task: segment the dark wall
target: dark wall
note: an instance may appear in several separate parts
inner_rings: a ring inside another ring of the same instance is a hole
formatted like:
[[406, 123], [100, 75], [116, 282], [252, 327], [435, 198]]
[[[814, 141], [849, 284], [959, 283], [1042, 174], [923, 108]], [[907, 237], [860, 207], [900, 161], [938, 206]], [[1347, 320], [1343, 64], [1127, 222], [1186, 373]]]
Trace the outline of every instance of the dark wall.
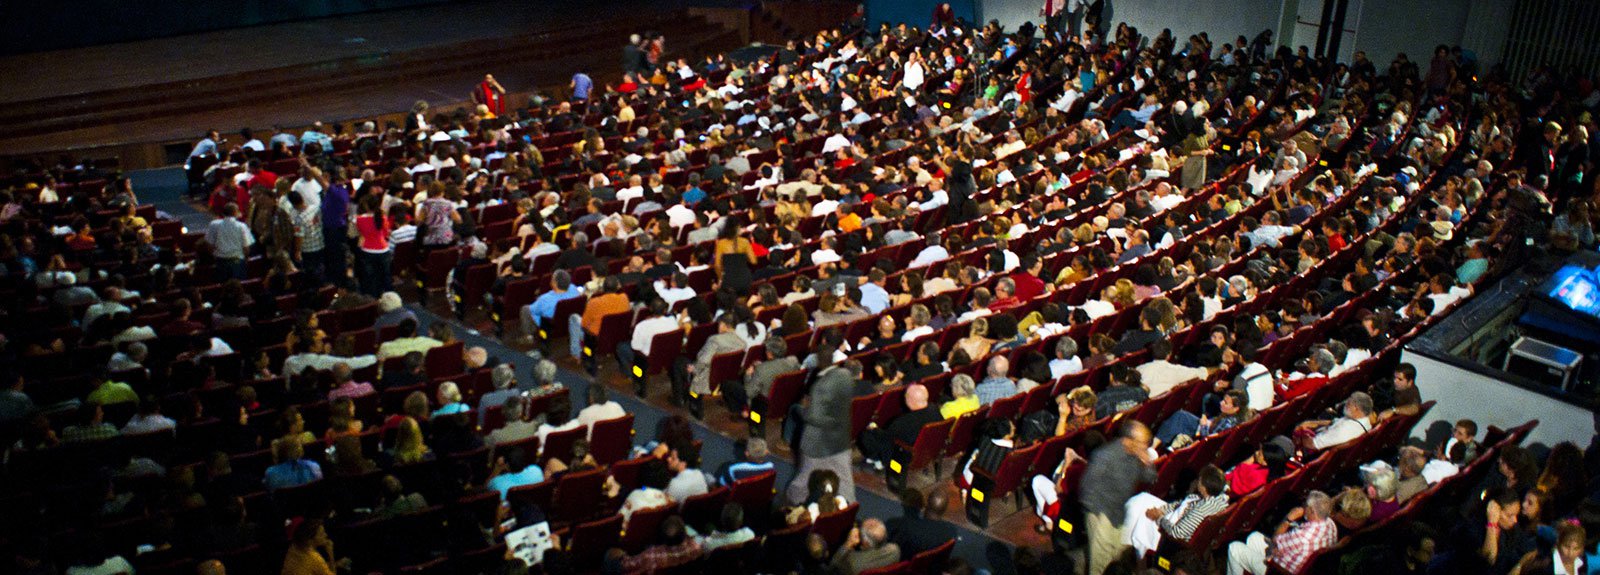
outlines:
[[879, 23], [887, 22], [894, 26], [900, 23], [925, 28], [931, 21], [934, 7], [941, 3], [949, 3], [957, 17], [970, 22], [976, 22], [980, 0], [864, 0], [866, 19], [874, 30]]
[[0, 0], [0, 53], [12, 54], [131, 41], [223, 29], [358, 13], [402, 7], [446, 2], [450, 0], [54, 0]]

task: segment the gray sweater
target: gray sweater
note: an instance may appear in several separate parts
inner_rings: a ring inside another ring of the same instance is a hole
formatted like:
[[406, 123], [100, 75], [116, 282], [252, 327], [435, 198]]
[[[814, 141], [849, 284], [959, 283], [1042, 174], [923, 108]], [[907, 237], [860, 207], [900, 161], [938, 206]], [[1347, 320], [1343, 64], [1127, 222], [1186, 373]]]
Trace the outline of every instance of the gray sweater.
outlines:
[[838, 367], [830, 367], [820, 375], [810, 391], [810, 400], [803, 413], [805, 424], [800, 447], [801, 455], [809, 457], [826, 457], [850, 450], [850, 404], [853, 398], [854, 379], [848, 370]]
[[1124, 505], [1141, 483], [1154, 481], [1156, 477], [1155, 471], [1126, 450], [1121, 441], [1113, 440], [1098, 448], [1091, 454], [1087, 468], [1080, 484], [1078, 496], [1085, 512], [1103, 514], [1115, 525], [1123, 525], [1125, 512]]

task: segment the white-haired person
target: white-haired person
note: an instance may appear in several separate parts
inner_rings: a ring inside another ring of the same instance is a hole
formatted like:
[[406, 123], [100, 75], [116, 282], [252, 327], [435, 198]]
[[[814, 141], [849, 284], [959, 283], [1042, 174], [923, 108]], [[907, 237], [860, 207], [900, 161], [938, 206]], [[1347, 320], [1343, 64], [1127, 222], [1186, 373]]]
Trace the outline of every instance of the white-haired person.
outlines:
[[390, 291], [380, 295], [378, 302], [380, 314], [374, 322], [374, 329], [381, 329], [386, 327], [399, 325], [403, 320], [408, 319], [420, 323], [414, 312], [403, 307], [403, 302], [401, 298], [396, 292]]
[[1257, 574], [1267, 573], [1267, 562], [1269, 557], [1273, 563], [1291, 573], [1298, 572], [1312, 554], [1335, 543], [1338, 537], [1338, 528], [1331, 518], [1333, 503], [1328, 495], [1320, 491], [1311, 491], [1307, 496], [1304, 505], [1291, 510], [1287, 517], [1277, 525], [1271, 538], [1259, 532], [1253, 532], [1243, 541], [1233, 542], [1228, 548], [1227, 575], [1242, 575], [1246, 572]]

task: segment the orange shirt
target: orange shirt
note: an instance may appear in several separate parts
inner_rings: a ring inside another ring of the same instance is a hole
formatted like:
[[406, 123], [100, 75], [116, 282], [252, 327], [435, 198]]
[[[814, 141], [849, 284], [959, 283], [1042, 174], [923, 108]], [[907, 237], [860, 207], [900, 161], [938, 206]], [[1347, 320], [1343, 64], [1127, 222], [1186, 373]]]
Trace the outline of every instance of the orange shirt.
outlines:
[[841, 232], [848, 233], [855, 231], [862, 227], [862, 218], [858, 215], [853, 213], [840, 218], [838, 222], [838, 226]]
[[630, 310], [630, 303], [628, 297], [622, 293], [606, 294], [591, 298], [587, 301], [581, 320], [581, 324], [586, 333], [598, 335], [602, 318], [609, 315]]

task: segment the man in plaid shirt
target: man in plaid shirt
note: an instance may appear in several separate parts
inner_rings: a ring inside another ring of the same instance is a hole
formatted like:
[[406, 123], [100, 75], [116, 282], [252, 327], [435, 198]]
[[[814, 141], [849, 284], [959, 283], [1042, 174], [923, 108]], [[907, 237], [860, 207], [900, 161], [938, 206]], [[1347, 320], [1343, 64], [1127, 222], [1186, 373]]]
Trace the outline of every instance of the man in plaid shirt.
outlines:
[[297, 192], [292, 191], [285, 195], [289, 201], [293, 218], [296, 241], [302, 267], [319, 285], [322, 279], [324, 242], [320, 205], [311, 205]]
[[1245, 541], [1232, 543], [1228, 549], [1228, 575], [1241, 575], [1247, 571], [1256, 575], [1263, 575], [1268, 572], [1266, 562], [1269, 556], [1275, 564], [1290, 572], [1298, 572], [1308, 558], [1318, 550], [1333, 545], [1337, 540], [1337, 527], [1331, 519], [1332, 499], [1321, 491], [1312, 491], [1308, 495], [1304, 506], [1294, 509], [1277, 528], [1275, 536], [1269, 542], [1267, 537], [1258, 532], [1252, 533]]

